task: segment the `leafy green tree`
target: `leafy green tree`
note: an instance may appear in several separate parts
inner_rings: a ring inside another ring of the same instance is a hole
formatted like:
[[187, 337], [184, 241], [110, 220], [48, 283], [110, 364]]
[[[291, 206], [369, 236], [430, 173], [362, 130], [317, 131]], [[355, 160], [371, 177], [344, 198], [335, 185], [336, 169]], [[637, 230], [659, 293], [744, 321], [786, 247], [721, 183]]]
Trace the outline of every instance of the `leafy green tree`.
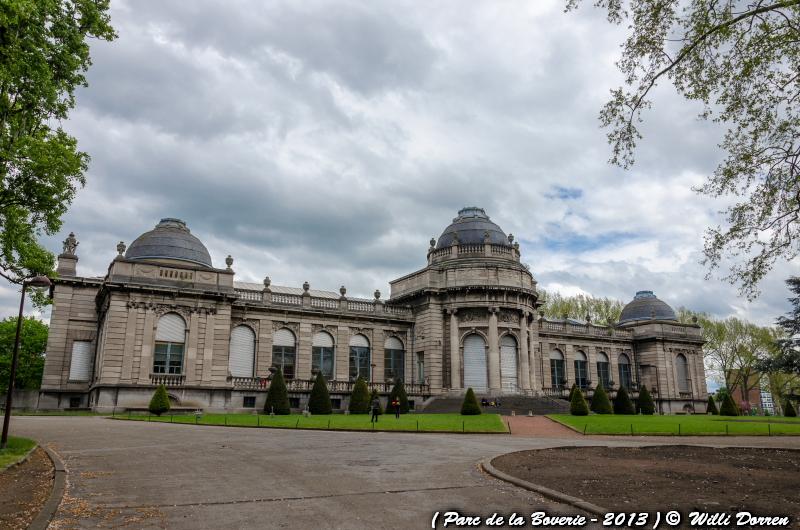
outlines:
[[71, 203], [78, 187], [84, 185], [84, 176], [90, 157], [77, 149], [77, 140], [59, 127], [75, 104], [74, 88], [87, 85], [85, 74], [91, 63], [89, 43], [91, 39], [114, 40], [115, 34], [109, 22], [109, 0], [7, 0], [0, 3], [0, 275], [15, 283], [35, 274], [53, 275], [54, 256], [38, 243], [41, 234], [55, 234], [61, 227], [61, 218]]
[[719, 412], [712, 394], [708, 396], [707, 409], [707, 414], [715, 415], [719, 415]]
[[[38, 389], [41, 384], [48, 333], [49, 329], [47, 325], [32, 317], [23, 317], [18, 358], [18, 363], [15, 380], [15, 389]], [[0, 391], [4, 394], [7, 390], [14, 344], [16, 333], [17, 317], [10, 317], [0, 322]]]
[[[794, 296], [787, 298], [791, 305], [791, 311], [785, 316], [779, 317], [776, 322], [781, 330], [781, 334], [775, 338], [774, 342], [776, 349], [769, 354], [761, 357], [757, 365], [758, 370], [772, 374], [784, 373], [796, 376], [800, 374], [800, 340], [797, 339], [800, 335], [800, 277], [791, 277], [785, 282]], [[782, 385], [787, 383], [791, 384], [791, 381], [781, 381]], [[769, 385], [772, 387], [772, 380]]]
[[797, 413], [791, 401], [790, 400], [786, 400], [784, 408], [784, 416], [787, 417], [796, 417]]
[[624, 304], [620, 301], [607, 298], [598, 298], [586, 295], [564, 296], [557, 292], [549, 293], [539, 288], [540, 297], [546, 302], [542, 309], [546, 317], [556, 319], [568, 318], [584, 320], [588, 319], [597, 324], [606, 325], [616, 323], [619, 319]]
[[635, 408], [625, 387], [621, 386], [614, 400], [614, 414], [623, 415], [631, 415], [635, 414]]
[[378, 415], [382, 415], [384, 414], [384, 410], [382, 405], [380, 405], [380, 398], [379, 394], [377, 390], [373, 389], [370, 394], [369, 396], [370, 410], [370, 414], [372, 411], [371, 404], [373, 403], [374, 399], [378, 399], [379, 406], [378, 411]]
[[576, 389], [572, 394], [570, 402], [570, 414], [577, 416], [585, 416], [589, 414], [589, 408], [584, 398], [582, 391]]
[[368, 389], [365, 380], [359, 376], [356, 381], [350, 396], [349, 412], [355, 414], [366, 414], [370, 412], [369, 390]]
[[479, 415], [482, 413], [481, 409], [474, 392], [472, 388], [468, 388], [462, 403], [461, 411], [461, 415]]
[[739, 416], [739, 410], [731, 394], [727, 392], [724, 396], [719, 412], [721, 416]]
[[153, 395], [149, 404], [149, 411], [153, 414], [159, 416], [164, 413], [169, 411], [171, 406], [165, 386], [163, 384], [158, 386]]
[[309, 398], [308, 409], [311, 414], [320, 415], [328, 415], [332, 413], [332, 407], [330, 397], [325, 379], [321, 371], [318, 372]]
[[407, 395], [402, 380], [397, 380], [394, 385], [389, 395], [387, 403], [387, 409], [396, 397], [400, 403], [400, 413], [405, 414], [409, 412], [410, 408]]
[[594, 389], [594, 394], [591, 401], [591, 410], [598, 414], [613, 414], [613, 409], [607, 393], [601, 383]]
[[653, 415], [655, 412], [655, 405], [651, 395], [649, 391], [645, 385], [642, 385], [639, 392], [639, 396], [637, 402], [638, 409], [641, 414], [646, 415]]
[[[726, 213], [726, 226], [710, 227], [705, 234], [704, 263], [713, 271], [730, 257], [733, 264], [726, 278], [751, 299], [758, 294], [757, 285], [778, 259], [794, 259], [800, 251], [800, 180], [797, 160], [800, 155], [800, 85], [796, 76], [800, 59], [800, 25], [800, 0], [776, 0], [765, 2], [605, 0], [594, 3], [606, 11], [609, 22], [628, 28], [621, 59], [617, 62], [626, 86], [615, 89], [600, 114], [600, 123], [608, 129], [608, 140], [612, 147], [611, 163], [627, 168], [633, 164], [636, 145], [641, 136], [638, 127], [643, 110], [651, 107], [650, 95], [658, 84], [669, 80], [681, 96], [704, 105], [700, 116], [728, 127], [720, 146], [727, 154], [698, 191], [712, 198], [734, 197]], [[582, 0], [566, 0], [567, 10], [576, 8]]]
[[266, 413], [273, 413], [276, 415], [289, 415], [291, 412], [286, 383], [281, 369], [277, 369], [270, 382], [264, 409]]

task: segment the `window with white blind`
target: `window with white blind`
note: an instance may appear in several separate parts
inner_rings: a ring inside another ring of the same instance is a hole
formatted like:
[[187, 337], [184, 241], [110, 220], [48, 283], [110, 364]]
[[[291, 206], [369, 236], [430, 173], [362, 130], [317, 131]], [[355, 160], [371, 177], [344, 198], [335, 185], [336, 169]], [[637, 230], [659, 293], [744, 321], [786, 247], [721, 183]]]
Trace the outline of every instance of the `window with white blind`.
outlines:
[[74, 341], [72, 345], [71, 360], [69, 374], [69, 381], [82, 382], [88, 382], [90, 378], [92, 354], [91, 341]]
[[184, 347], [186, 331], [186, 324], [183, 318], [176, 313], [168, 313], [159, 318], [157, 326], [153, 369], [153, 373], [170, 374], [182, 374]]
[[323, 376], [326, 380], [332, 380], [334, 371], [334, 341], [332, 336], [328, 332], [320, 331], [313, 336], [312, 343], [312, 373], [316, 373], [321, 372]]
[[296, 339], [294, 333], [287, 328], [281, 328], [274, 333], [273, 340], [273, 356], [272, 360], [273, 366], [281, 370], [285, 379], [293, 379], [295, 375], [296, 343]]
[[255, 347], [255, 335], [250, 327], [243, 325], [239, 325], [232, 330], [230, 339], [229, 358], [229, 370], [232, 377], [253, 377], [254, 373]]

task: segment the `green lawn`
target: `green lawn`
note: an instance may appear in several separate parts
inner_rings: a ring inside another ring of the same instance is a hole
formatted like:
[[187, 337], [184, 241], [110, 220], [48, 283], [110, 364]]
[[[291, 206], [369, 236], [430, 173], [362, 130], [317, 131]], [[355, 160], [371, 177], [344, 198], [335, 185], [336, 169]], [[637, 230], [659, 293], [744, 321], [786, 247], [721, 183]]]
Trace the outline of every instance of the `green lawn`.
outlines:
[[33, 440], [19, 437], [9, 436], [7, 448], [0, 450], [0, 470], [4, 469], [8, 466], [22, 459], [37, 443]]
[[130, 415], [126, 414], [116, 414], [115, 419], [128, 419], [140, 421], [153, 421], [207, 425], [223, 425], [245, 427], [295, 428], [308, 429], [397, 431], [420, 432], [507, 433], [507, 427], [498, 414], [483, 414], [479, 416], [462, 416], [458, 414], [406, 414], [397, 419], [392, 415], [382, 415], [374, 427], [370, 420], [370, 415], [352, 415], [336, 414], [305, 417], [300, 414], [293, 414], [289, 416], [276, 416], [248, 414], [218, 414], [208, 413], [196, 418], [194, 414], [180, 415], [165, 414], [160, 417], [134, 413]]
[[666, 434], [679, 435], [800, 435], [800, 419], [780, 417], [729, 417], [694, 415], [643, 416], [639, 415], [604, 415], [574, 416], [567, 414], [554, 414], [547, 417], [587, 434], [623, 434], [650, 435]]

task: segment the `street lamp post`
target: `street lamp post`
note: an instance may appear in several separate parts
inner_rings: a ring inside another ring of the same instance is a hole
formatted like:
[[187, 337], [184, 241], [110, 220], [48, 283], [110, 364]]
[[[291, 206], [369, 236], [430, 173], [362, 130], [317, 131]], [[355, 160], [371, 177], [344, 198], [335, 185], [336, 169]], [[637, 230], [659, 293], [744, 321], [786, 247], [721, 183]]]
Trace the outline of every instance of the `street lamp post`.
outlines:
[[22, 324], [26, 288], [29, 286], [40, 288], [50, 287], [51, 283], [49, 279], [45, 276], [40, 275], [22, 282], [22, 289], [18, 319], [12, 357], [5, 409], [2, 433], [2, 438], [0, 438], [0, 449], [5, 449], [7, 445], [15, 379], [18, 360], [18, 355]]

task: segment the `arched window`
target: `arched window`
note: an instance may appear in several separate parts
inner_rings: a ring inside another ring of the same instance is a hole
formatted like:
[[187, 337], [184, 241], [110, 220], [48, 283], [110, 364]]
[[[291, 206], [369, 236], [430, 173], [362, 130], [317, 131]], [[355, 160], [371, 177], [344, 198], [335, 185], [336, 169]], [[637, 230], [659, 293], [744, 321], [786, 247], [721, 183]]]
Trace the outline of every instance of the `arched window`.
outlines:
[[479, 393], [486, 392], [488, 385], [486, 343], [484, 339], [481, 335], [473, 333], [469, 335], [465, 338], [463, 343], [464, 375], [464, 388], [472, 388], [474, 392]]
[[405, 354], [403, 344], [397, 337], [390, 337], [386, 339], [384, 346], [384, 378], [387, 380], [394, 379], [404, 380]]
[[619, 385], [627, 389], [631, 389], [631, 373], [630, 360], [626, 354], [621, 353], [618, 358]]
[[232, 377], [253, 377], [254, 373], [255, 349], [255, 334], [250, 327], [243, 325], [238, 325], [232, 330], [230, 339], [229, 360], [229, 370]]
[[565, 367], [564, 357], [561, 351], [554, 349], [549, 354], [550, 363], [551, 383], [552, 387], [560, 389], [563, 388], [566, 382]]
[[584, 389], [588, 387], [588, 367], [587, 358], [584, 352], [578, 350], [575, 354], [574, 366], [575, 372], [575, 383], [579, 388]]
[[598, 383], [602, 385], [605, 389], [609, 389], [610, 383], [609, 360], [607, 356], [604, 352], [598, 352], [597, 357], [597, 365]]
[[359, 377], [361, 377], [368, 382], [370, 382], [370, 358], [370, 348], [368, 339], [363, 335], [359, 334], [354, 336], [350, 339], [349, 368], [349, 373], [350, 379], [354, 381]]
[[333, 380], [334, 368], [334, 341], [332, 336], [328, 332], [320, 331], [313, 336], [312, 345], [312, 372], [321, 372], [326, 380]]
[[505, 392], [518, 392], [517, 363], [517, 342], [513, 335], [507, 334], [501, 338], [500, 344], [501, 376], [501, 387]]
[[157, 325], [154, 357], [153, 372], [159, 374], [182, 374], [186, 329], [186, 325], [184, 319], [176, 313], [168, 313], [160, 317]]
[[678, 354], [676, 358], [676, 366], [678, 382], [678, 388], [679, 392], [684, 393], [690, 392], [690, 386], [688, 364], [686, 357], [682, 354]]
[[281, 370], [285, 379], [293, 379], [295, 375], [296, 349], [296, 341], [294, 333], [287, 328], [281, 328], [274, 333], [273, 340], [273, 348], [272, 365]]

